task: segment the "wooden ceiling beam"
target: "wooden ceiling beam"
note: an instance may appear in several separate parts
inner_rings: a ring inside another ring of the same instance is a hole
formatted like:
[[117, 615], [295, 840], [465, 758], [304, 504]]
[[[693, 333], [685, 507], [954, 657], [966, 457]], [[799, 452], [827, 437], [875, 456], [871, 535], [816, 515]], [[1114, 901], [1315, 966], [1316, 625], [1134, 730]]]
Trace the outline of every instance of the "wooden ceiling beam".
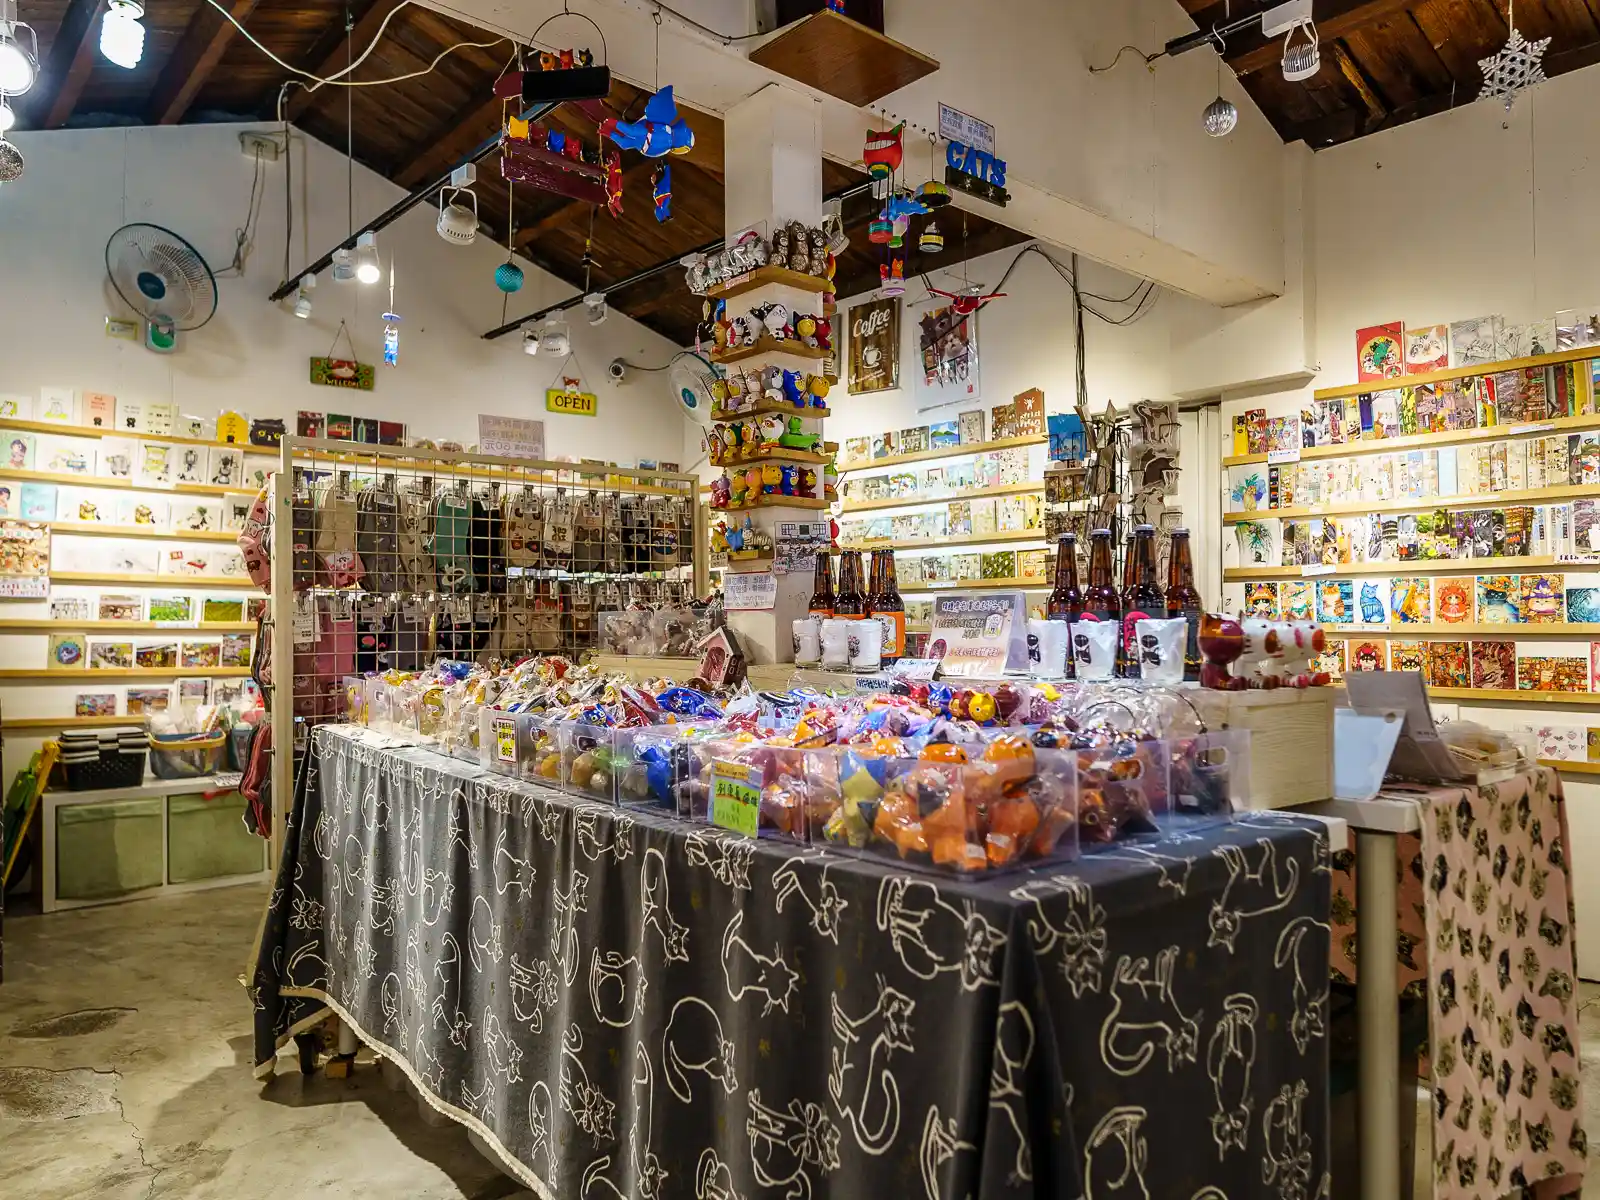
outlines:
[[[1320, 41], [1324, 44], [1344, 38], [1368, 26], [1404, 13], [1418, 0], [1318, 0], [1315, 21]], [[1281, 60], [1283, 41], [1281, 37], [1267, 38], [1257, 24], [1234, 35], [1227, 41], [1223, 59], [1241, 76], [1278, 65]], [[1196, 25], [1203, 30], [1222, 25], [1226, 22], [1226, 4], [1216, 3], [1192, 15]]]
[[485, 139], [502, 127], [503, 102], [492, 97], [486, 100], [475, 99], [454, 113], [422, 143], [425, 148], [390, 177], [402, 188], [410, 189], [442, 172], [445, 168], [458, 161]]
[[[326, 78], [344, 69], [351, 54], [345, 47], [348, 39], [355, 49], [353, 57], [359, 58], [362, 52], [371, 45], [385, 19], [402, 4], [402, 0], [372, 0], [346, 39], [343, 10], [339, 7], [328, 32], [318, 42], [319, 57], [305, 68], [321, 78]], [[322, 87], [314, 91], [301, 86], [292, 92], [285, 109], [285, 119], [295, 121], [310, 107], [338, 91], [337, 87]], [[331, 49], [323, 48], [331, 41]]]
[[29, 96], [28, 112], [32, 123], [39, 128], [49, 129], [63, 126], [72, 115], [86, 85], [94, 64], [96, 21], [104, 6], [104, 0], [71, 0], [40, 70], [40, 77]]
[[[146, 123], [152, 125], [176, 124], [182, 120], [222, 59], [237, 32], [236, 26], [208, 3], [202, 3], [195, 11], [177, 46], [164, 67], [151, 95], [147, 108]], [[231, 0], [230, 11], [234, 19], [243, 25], [257, 6], [259, 0]]]
[[1388, 116], [1388, 110], [1376, 93], [1375, 86], [1367, 77], [1346, 46], [1342, 42], [1334, 44], [1332, 51], [1341, 73], [1354, 89], [1367, 109], [1371, 122], [1381, 121]]

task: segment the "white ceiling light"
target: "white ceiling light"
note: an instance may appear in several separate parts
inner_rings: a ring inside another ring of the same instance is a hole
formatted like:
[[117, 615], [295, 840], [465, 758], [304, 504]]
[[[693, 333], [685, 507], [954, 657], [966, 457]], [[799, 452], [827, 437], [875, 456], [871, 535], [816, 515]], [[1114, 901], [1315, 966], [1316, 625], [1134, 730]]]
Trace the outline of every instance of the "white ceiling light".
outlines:
[[539, 344], [540, 338], [539, 331], [535, 329], [525, 328], [522, 332], [523, 352], [530, 356], [536, 356], [539, 352]]
[[292, 310], [294, 316], [300, 319], [308, 319], [312, 311], [312, 303], [311, 292], [315, 287], [316, 276], [308, 274], [303, 276], [300, 282], [296, 300]]
[[[1312, 14], [1312, 0], [1291, 0], [1261, 15], [1263, 34], [1269, 38], [1283, 35], [1285, 39], [1281, 67], [1284, 79], [1291, 82], [1306, 80], [1317, 74], [1321, 67], [1319, 41]], [[1300, 40], [1295, 40], [1298, 32]]]
[[469, 245], [476, 239], [478, 224], [477, 198], [474, 192], [467, 189], [446, 187], [441, 189], [439, 214], [436, 224], [436, 231], [442, 239], [453, 245]]
[[375, 243], [375, 233], [368, 231], [358, 236], [354, 257], [355, 276], [362, 284], [374, 284], [380, 281], [382, 273], [381, 265]]
[[5, 100], [3, 96], [0, 96], [0, 135], [9, 131], [16, 125], [16, 113]]
[[[7, 0], [0, 0], [0, 93], [19, 95], [28, 92], [36, 80], [38, 71], [37, 39], [32, 27], [15, 19], [15, 5]], [[28, 34], [29, 46], [23, 44], [19, 33], [25, 29]]]
[[145, 39], [145, 30], [140, 21], [144, 14], [144, 5], [137, 0], [109, 0], [109, 7], [103, 19], [100, 40], [100, 52], [115, 65], [128, 69], [136, 67], [141, 60]]
[[355, 279], [356, 275], [355, 264], [351, 250], [347, 248], [340, 248], [332, 254], [332, 275], [335, 282], [340, 283], [346, 283]]
[[583, 297], [583, 303], [588, 321], [591, 326], [598, 326], [605, 321], [608, 311], [605, 293], [595, 292], [587, 294]]
[[567, 323], [553, 316], [545, 322], [539, 333], [539, 351], [545, 354], [561, 357], [567, 356], [572, 350]]

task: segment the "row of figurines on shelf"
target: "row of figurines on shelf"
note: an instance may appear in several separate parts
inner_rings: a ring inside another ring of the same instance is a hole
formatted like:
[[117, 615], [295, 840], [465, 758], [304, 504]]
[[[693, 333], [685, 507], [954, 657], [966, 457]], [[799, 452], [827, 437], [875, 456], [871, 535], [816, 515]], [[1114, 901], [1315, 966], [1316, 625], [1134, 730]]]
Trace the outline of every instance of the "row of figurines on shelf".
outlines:
[[737, 349], [756, 345], [763, 337], [779, 344], [793, 340], [809, 349], [827, 351], [833, 350], [833, 332], [831, 320], [822, 315], [794, 313], [783, 303], [770, 303], [753, 307], [749, 313], [729, 318], [719, 313], [713, 324], [714, 348], [719, 351]]
[[756, 230], [745, 231], [732, 246], [714, 254], [692, 254], [685, 260], [687, 285], [694, 294], [704, 295], [712, 288], [766, 266], [778, 267], [831, 282], [835, 271], [837, 249], [849, 246], [839, 218], [830, 216], [819, 226], [807, 226], [800, 220], [778, 225], [769, 242]]
[[730, 472], [725, 471], [711, 484], [711, 509], [724, 509], [751, 503], [763, 496], [783, 495], [809, 499], [832, 498], [831, 492], [819, 490], [820, 475], [817, 467], [801, 464], [769, 462]]
[[825, 408], [831, 384], [821, 375], [789, 370], [773, 365], [762, 368], [749, 368], [742, 371], [725, 369], [722, 376], [711, 384], [711, 391], [719, 409], [733, 414], [751, 409], [763, 402], [778, 405], [788, 404], [799, 410], [817, 410]]
[[752, 417], [742, 421], [715, 424], [708, 436], [708, 451], [712, 465], [732, 463], [782, 449], [798, 450], [809, 453], [818, 453], [822, 444], [822, 434], [804, 431], [801, 417], [797, 415], [785, 417], [769, 412], [758, 418]]
[[1328, 644], [1321, 624], [1313, 621], [1273, 621], [1251, 618], [1242, 619], [1228, 614], [1206, 613], [1199, 618], [1198, 647], [1204, 661], [1199, 675], [1202, 687], [1226, 690], [1242, 690], [1254, 687], [1264, 688], [1324, 686], [1330, 682], [1329, 674], [1318, 669], [1317, 661]]

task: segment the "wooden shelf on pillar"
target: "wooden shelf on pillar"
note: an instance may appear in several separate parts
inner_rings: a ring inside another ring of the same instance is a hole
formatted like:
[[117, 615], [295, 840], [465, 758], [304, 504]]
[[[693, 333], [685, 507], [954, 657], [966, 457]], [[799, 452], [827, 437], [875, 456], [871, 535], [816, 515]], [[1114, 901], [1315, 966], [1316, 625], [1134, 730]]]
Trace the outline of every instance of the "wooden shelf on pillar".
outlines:
[[712, 416], [715, 421], [738, 421], [746, 418], [770, 414], [785, 416], [800, 416], [807, 419], [825, 419], [832, 415], [830, 409], [812, 407], [800, 408], [788, 403], [776, 403], [764, 401], [751, 407], [733, 411], [713, 409]]
[[739, 513], [753, 511], [760, 508], [787, 508], [820, 510], [828, 508], [830, 501], [821, 498], [779, 494], [764, 495], [755, 503], [748, 502], [719, 509], [712, 508], [710, 513], [714, 516], [720, 513]]
[[824, 10], [792, 24], [749, 54], [751, 61], [861, 108], [939, 69], [940, 62], [847, 17]]
[[834, 285], [828, 280], [769, 264], [729, 280], [723, 284], [707, 289], [706, 295], [711, 298], [731, 298], [773, 284], [786, 286], [813, 293], [830, 293]]
[[819, 466], [826, 464], [829, 459], [828, 455], [780, 446], [735, 459], [713, 462], [711, 465], [730, 469], [758, 465], [765, 461], [784, 462]]
[[769, 336], [764, 335], [751, 345], [714, 352], [710, 356], [712, 362], [720, 364], [734, 363], [763, 355], [782, 354], [819, 361], [832, 357], [833, 350], [807, 346], [795, 339], [786, 339], [781, 342]]

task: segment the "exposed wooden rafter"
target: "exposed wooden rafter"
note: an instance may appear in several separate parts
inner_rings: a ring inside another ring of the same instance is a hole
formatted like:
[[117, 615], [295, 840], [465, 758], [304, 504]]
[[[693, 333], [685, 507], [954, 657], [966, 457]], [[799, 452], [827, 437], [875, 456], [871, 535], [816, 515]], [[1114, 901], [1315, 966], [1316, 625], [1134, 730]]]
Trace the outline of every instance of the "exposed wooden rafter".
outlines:
[[1373, 84], [1367, 77], [1353, 57], [1342, 43], [1336, 43], [1333, 47], [1333, 55], [1344, 78], [1351, 84], [1366, 107], [1371, 121], [1381, 121], [1387, 117], [1389, 111], [1377, 94]]
[[[346, 67], [349, 54], [346, 44], [343, 9], [341, 5], [335, 11], [334, 23], [318, 44], [321, 55], [304, 68], [325, 79]], [[356, 22], [350, 35], [356, 58], [372, 43], [385, 19], [401, 4], [403, 0], [373, 0]], [[291, 121], [297, 120], [306, 110], [339, 90], [335, 88], [323, 87], [313, 91], [306, 87], [294, 88], [285, 107], [285, 117]], [[331, 49], [323, 49], [331, 41]]]
[[[209, 3], [202, 3], [196, 10], [176, 48], [168, 60], [153, 90], [147, 109], [147, 123], [154, 125], [174, 124], [181, 121], [221, 60], [237, 32], [236, 27]], [[242, 23], [246, 23], [260, 0], [232, 0], [229, 7], [233, 18]]]
[[412, 188], [448, 167], [502, 126], [504, 102], [492, 98], [473, 102], [454, 113], [422, 143], [418, 153], [407, 163], [392, 175], [393, 181], [401, 187]]
[[104, 0], [71, 0], [41, 65], [40, 77], [29, 97], [28, 113], [33, 124], [41, 128], [56, 128], [66, 124], [75, 109], [93, 68], [97, 19], [104, 6]]
[[[1350, 35], [1372, 24], [1396, 16], [1415, 4], [1418, 0], [1319, 0], [1314, 10], [1317, 31], [1324, 44]], [[1282, 37], [1266, 38], [1258, 25], [1240, 32], [1227, 40], [1224, 59], [1241, 76], [1276, 65], [1281, 61]], [[1226, 24], [1229, 5], [1218, 2], [1192, 14], [1192, 18], [1200, 29], [1208, 29]], [[1242, 7], [1235, 1], [1231, 7], [1236, 19]], [[1274, 6], [1270, 2], [1259, 6], [1264, 10]]]

